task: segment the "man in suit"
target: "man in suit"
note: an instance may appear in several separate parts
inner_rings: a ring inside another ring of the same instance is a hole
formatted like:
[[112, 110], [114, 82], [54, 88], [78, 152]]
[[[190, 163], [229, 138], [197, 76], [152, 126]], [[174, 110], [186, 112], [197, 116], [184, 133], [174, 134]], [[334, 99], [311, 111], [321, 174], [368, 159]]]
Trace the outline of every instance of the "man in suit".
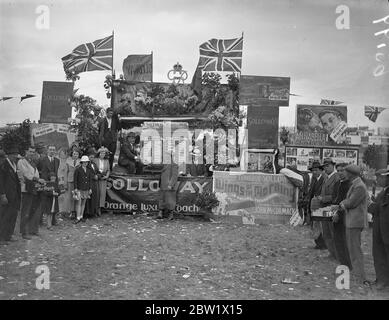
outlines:
[[100, 122], [98, 127], [99, 135], [99, 142], [100, 146], [105, 146], [110, 152], [109, 159], [110, 167], [111, 172], [112, 169], [117, 142], [117, 133], [120, 129], [120, 125], [118, 117], [114, 112], [112, 108], [107, 108], [106, 112], [106, 116]]
[[[323, 162], [323, 166], [324, 170], [327, 175], [327, 179], [324, 181], [321, 192], [321, 195], [318, 197], [320, 201], [321, 207], [326, 207], [334, 204], [334, 190], [340, 178], [338, 174], [335, 170], [335, 162], [330, 158], [326, 158]], [[339, 260], [336, 250], [334, 239], [334, 227], [332, 221], [321, 221], [321, 225], [323, 234], [324, 241], [329, 252], [329, 257], [333, 259]]]
[[17, 164], [17, 171], [21, 185], [22, 198], [21, 199], [21, 210], [20, 231], [24, 239], [30, 239], [30, 235], [38, 235], [40, 213], [39, 202], [39, 197], [35, 185], [38, 182], [43, 184], [44, 180], [39, 178], [39, 173], [36, 167], [36, 151], [34, 147], [29, 147], [25, 153], [25, 157], [19, 160]]
[[[347, 246], [344, 221], [344, 212], [340, 208], [333, 217], [334, 237], [334, 241], [340, 264], [348, 266], [351, 270], [352, 268], [351, 262]], [[345, 167], [348, 165], [345, 163], [337, 163], [336, 168], [340, 178], [334, 189], [334, 204], [340, 205], [338, 204], [346, 198], [347, 193], [351, 186], [351, 182], [346, 178]]]
[[21, 201], [21, 188], [19, 179], [17, 173], [17, 168], [18, 148], [12, 147], [6, 150], [6, 156], [0, 167], [0, 244], [7, 245], [9, 241], [14, 241], [12, 238]]
[[178, 175], [179, 167], [174, 156], [174, 149], [170, 153], [168, 150], [164, 150], [163, 161], [163, 168], [161, 173], [160, 188], [162, 195], [161, 199], [159, 203], [159, 212], [157, 216], [158, 219], [162, 219], [168, 213], [168, 219], [173, 219], [173, 212], [175, 209], [177, 199], [178, 179]]
[[[323, 167], [319, 161], [314, 161], [310, 170], [312, 173], [312, 178], [309, 189], [307, 202], [308, 202], [308, 218], [310, 221], [311, 217], [312, 211], [318, 209], [317, 205], [315, 205], [319, 202], [315, 200], [321, 195], [322, 186], [326, 177], [325, 173], [323, 171]], [[312, 221], [312, 228], [314, 240], [316, 245], [315, 249], [325, 250], [326, 248], [322, 234], [320, 221]], [[312, 201], [315, 197], [314, 205], [312, 207]]]
[[350, 256], [353, 272], [356, 277], [356, 279], [359, 284], [368, 285], [369, 283], [366, 279], [364, 268], [363, 253], [361, 247], [361, 236], [362, 230], [368, 226], [367, 215], [368, 198], [369, 198], [366, 186], [360, 177], [360, 167], [352, 164], [345, 167], [346, 178], [352, 183], [347, 194], [346, 199], [340, 202], [340, 206], [345, 212], [344, 222], [346, 229], [346, 238], [347, 246]]
[[135, 146], [135, 138], [136, 136], [134, 132], [130, 132], [122, 143], [119, 156], [118, 163], [121, 166], [127, 168], [128, 173], [132, 174], [137, 173], [141, 173], [143, 165], [137, 152]]
[[[55, 156], [56, 151], [56, 147], [53, 145], [49, 145], [47, 149], [47, 155], [40, 158], [38, 165], [39, 174], [41, 179], [46, 180], [44, 181], [49, 182], [51, 174], [54, 173], [56, 178], [54, 182], [58, 184], [58, 169], [60, 164], [60, 160]], [[43, 192], [41, 194], [41, 225], [42, 223], [43, 214], [50, 215], [51, 211], [52, 199]], [[54, 215], [52, 221], [52, 225], [55, 226], [57, 222]]]
[[373, 252], [374, 266], [376, 274], [376, 280], [377, 290], [385, 290], [389, 289], [389, 169], [381, 169], [376, 172], [377, 180], [377, 184], [384, 189], [378, 194], [377, 199], [373, 199], [373, 203], [369, 206], [369, 210], [373, 215]]

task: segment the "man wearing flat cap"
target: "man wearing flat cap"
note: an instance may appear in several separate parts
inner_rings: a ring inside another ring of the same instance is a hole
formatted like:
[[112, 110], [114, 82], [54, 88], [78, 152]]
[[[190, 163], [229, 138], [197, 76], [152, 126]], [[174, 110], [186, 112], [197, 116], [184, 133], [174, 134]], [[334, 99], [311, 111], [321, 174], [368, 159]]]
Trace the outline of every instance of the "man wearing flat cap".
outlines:
[[7, 245], [9, 241], [13, 241], [12, 236], [14, 231], [19, 208], [20, 210], [21, 196], [21, 187], [18, 175], [17, 174], [17, 160], [19, 151], [15, 146], [5, 150], [6, 155], [5, 159], [0, 166], [0, 244]]
[[360, 176], [360, 167], [353, 164], [351, 164], [345, 167], [346, 178], [351, 182], [350, 188], [346, 195], [346, 199], [340, 202], [340, 208], [345, 211], [344, 222], [346, 229], [346, 241], [351, 261], [353, 275], [354, 275], [358, 284], [368, 285], [369, 283], [366, 278], [364, 267], [363, 253], [361, 246], [361, 236], [362, 230], [368, 226], [367, 214], [368, 200], [369, 197], [367, 189]]
[[[323, 184], [321, 192], [319, 199], [321, 203], [321, 207], [326, 207], [335, 204], [334, 194], [334, 190], [340, 178], [338, 174], [335, 170], [335, 162], [330, 158], [326, 158], [323, 162], [323, 167], [327, 177]], [[329, 253], [329, 257], [333, 259], [339, 260], [335, 245], [334, 238], [334, 227], [332, 221], [322, 221], [321, 223], [324, 241], [330, 254]]]
[[373, 199], [373, 203], [369, 206], [369, 210], [367, 210], [373, 214], [373, 252], [374, 266], [376, 274], [376, 280], [377, 290], [389, 290], [389, 169], [381, 169], [376, 172], [378, 186], [383, 187], [383, 190], [378, 195], [376, 199]]

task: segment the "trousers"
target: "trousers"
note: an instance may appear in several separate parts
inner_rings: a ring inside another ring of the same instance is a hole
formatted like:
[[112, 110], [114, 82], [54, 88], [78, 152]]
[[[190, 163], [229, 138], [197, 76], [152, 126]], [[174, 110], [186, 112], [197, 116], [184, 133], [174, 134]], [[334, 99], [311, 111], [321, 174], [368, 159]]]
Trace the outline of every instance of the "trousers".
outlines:
[[373, 229], [373, 254], [374, 266], [376, 274], [377, 282], [385, 285], [389, 285], [389, 243], [384, 243], [381, 231], [380, 226], [379, 216], [374, 216]]
[[39, 226], [40, 212], [39, 199], [38, 195], [36, 195], [29, 193], [22, 193], [21, 208], [20, 232], [22, 235], [33, 234], [38, 233]]
[[361, 235], [363, 228], [346, 228], [346, 237], [347, 247], [349, 252], [352, 268], [353, 273], [359, 281], [363, 281], [367, 279], [366, 278], [364, 267], [364, 263], [363, 254], [361, 246]]

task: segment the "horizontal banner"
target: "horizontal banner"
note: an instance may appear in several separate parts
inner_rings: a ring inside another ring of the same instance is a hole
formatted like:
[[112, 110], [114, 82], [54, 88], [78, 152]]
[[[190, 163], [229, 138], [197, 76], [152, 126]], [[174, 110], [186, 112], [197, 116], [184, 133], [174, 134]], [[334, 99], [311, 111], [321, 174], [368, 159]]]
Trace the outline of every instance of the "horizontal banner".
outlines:
[[282, 175], [255, 173], [251, 173], [215, 171], [213, 175], [213, 187], [220, 202], [220, 204], [215, 213], [221, 215], [238, 215], [246, 217], [247, 221], [254, 221], [262, 215], [292, 215], [295, 211], [297, 207], [297, 190], [289, 181], [286, 177]]
[[[162, 198], [162, 193], [160, 190], [160, 175], [116, 175], [112, 174], [108, 179], [107, 188], [107, 196], [105, 206], [106, 209], [119, 212], [154, 212], [159, 210], [159, 202]], [[202, 177], [178, 177], [177, 188], [177, 201], [176, 212], [190, 215], [199, 213], [199, 209], [194, 203], [198, 194], [206, 190], [212, 190], [212, 178]]]

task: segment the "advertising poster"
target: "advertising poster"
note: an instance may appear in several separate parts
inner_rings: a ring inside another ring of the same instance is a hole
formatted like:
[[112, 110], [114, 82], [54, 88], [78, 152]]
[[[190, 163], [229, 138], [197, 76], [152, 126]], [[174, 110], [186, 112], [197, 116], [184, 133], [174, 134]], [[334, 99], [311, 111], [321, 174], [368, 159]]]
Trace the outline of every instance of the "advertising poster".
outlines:
[[281, 106], [289, 106], [290, 78], [288, 77], [253, 76], [245, 75], [241, 75], [240, 80], [240, 86], [239, 101], [240, 105], [267, 106], [272, 106], [276, 107]]
[[256, 152], [248, 151], [248, 159], [247, 172], [252, 172], [275, 173], [274, 164], [274, 153]]
[[262, 219], [267, 219], [272, 220], [276, 216], [290, 217], [296, 210], [296, 205], [297, 190], [284, 175], [243, 173], [238, 172], [215, 171], [213, 177], [213, 186], [220, 203], [219, 207], [215, 210], [215, 214], [222, 215], [241, 216], [244, 223], [248, 223], [253, 224]]
[[347, 140], [345, 132], [347, 128], [347, 106], [313, 105], [297, 105], [296, 112], [296, 120], [297, 132], [294, 138], [293, 144], [316, 146], [320, 146], [343, 145], [347, 144]]
[[[160, 175], [117, 175], [111, 174], [108, 180], [107, 187], [107, 195], [105, 208], [114, 212], [157, 212], [159, 209], [159, 202], [162, 196], [159, 186], [160, 182]], [[178, 177], [176, 212], [184, 214], [193, 215], [198, 213], [199, 209], [194, 203], [198, 193], [202, 193], [205, 190], [212, 190], [212, 178], [202, 177], [182, 177]]]
[[358, 150], [337, 149], [323, 149], [323, 159], [328, 158], [332, 158], [335, 163], [358, 164]]
[[73, 93], [74, 82], [63, 82], [43, 81], [42, 98], [41, 104], [40, 123], [58, 123], [67, 124], [68, 120], [71, 116], [72, 109], [70, 105], [70, 99]]
[[321, 152], [320, 148], [306, 148], [290, 147], [286, 147], [286, 165], [296, 167], [300, 171], [307, 171], [312, 164], [316, 160], [321, 161]]
[[325, 158], [332, 158], [335, 163], [358, 164], [359, 155], [358, 153], [358, 149], [354, 148], [328, 148], [324, 147], [313, 148], [297, 146], [287, 146], [285, 152], [285, 166], [291, 166], [295, 168], [300, 171], [308, 171], [314, 161], [319, 161], [321, 164]]
[[75, 141], [76, 137], [76, 133], [70, 132], [70, 126], [66, 124], [48, 123], [42, 124], [33, 124], [31, 128], [31, 132], [32, 142], [33, 145], [41, 144], [46, 146], [50, 144], [54, 144], [57, 149], [62, 148], [69, 148], [71, 144]]
[[248, 149], [265, 148], [278, 148], [278, 136], [279, 132], [278, 128], [279, 118], [279, 108], [269, 106], [257, 107], [249, 105], [247, 109], [247, 118], [248, 140]]

